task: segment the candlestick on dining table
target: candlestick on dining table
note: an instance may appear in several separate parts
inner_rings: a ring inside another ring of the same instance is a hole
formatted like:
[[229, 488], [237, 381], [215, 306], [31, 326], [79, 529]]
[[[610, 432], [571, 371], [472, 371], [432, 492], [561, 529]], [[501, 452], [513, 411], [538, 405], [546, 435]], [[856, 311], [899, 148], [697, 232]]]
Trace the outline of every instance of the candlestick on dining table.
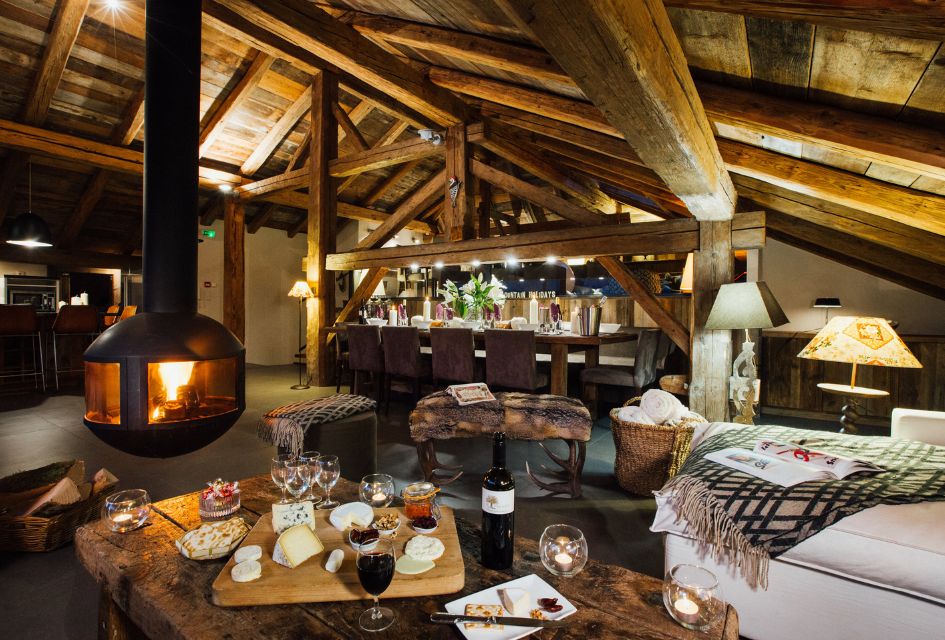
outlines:
[[422, 314], [424, 322], [431, 320], [431, 302], [428, 296], [423, 303], [423, 310]]

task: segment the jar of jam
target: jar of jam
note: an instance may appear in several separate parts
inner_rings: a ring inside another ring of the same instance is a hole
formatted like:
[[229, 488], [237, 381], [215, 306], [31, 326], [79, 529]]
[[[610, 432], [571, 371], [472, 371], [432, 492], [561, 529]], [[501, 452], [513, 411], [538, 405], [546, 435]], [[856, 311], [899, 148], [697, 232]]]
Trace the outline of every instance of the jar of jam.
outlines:
[[425, 481], [419, 481], [407, 485], [402, 492], [405, 507], [405, 514], [409, 520], [426, 517], [440, 518], [440, 511], [436, 501], [436, 495], [440, 489], [431, 482]]

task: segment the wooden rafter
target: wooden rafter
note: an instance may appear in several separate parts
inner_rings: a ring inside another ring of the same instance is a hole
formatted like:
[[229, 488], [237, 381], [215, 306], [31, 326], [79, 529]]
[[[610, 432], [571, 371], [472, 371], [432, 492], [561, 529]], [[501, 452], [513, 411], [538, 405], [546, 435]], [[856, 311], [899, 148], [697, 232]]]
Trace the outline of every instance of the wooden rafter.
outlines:
[[271, 203], [264, 206], [247, 224], [247, 231], [252, 234], [257, 232], [261, 228], [266, 225], [278, 209], [280, 205]]
[[[388, 130], [378, 138], [376, 142], [370, 146], [373, 149], [377, 149], [394, 143], [399, 136], [403, 133], [409, 125], [406, 121], [400, 120], [394, 122]], [[360, 174], [354, 174], [347, 177], [339, 183], [336, 193], [340, 195], [358, 178]]]
[[296, 99], [256, 146], [254, 150], [241, 166], [241, 171], [244, 175], [251, 176], [264, 164], [285, 138], [295, 127], [311, 106], [311, 87], [306, 87], [302, 94]]
[[332, 104], [332, 112], [341, 129], [345, 134], [345, 139], [354, 150], [356, 152], [366, 151], [369, 147], [363, 136], [357, 128], [356, 124], [352, 120], [349, 115], [338, 103]]
[[444, 147], [418, 138], [377, 148], [372, 148], [362, 152], [347, 155], [332, 161], [330, 169], [332, 177], [344, 177], [362, 173], [435, 155], [441, 155], [444, 151]]
[[256, 51], [249, 67], [234, 87], [208, 115], [200, 133], [199, 144], [199, 158], [204, 156], [222, 131], [229, 116], [237, 111], [259, 84], [276, 59], [263, 52]]
[[358, 286], [341, 311], [336, 318], [336, 323], [346, 322], [352, 319], [363, 301], [372, 295], [389, 270], [385, 267], [376, 267], [368, 270], [364, 275]]
[[382, 181], [367, 194], [363, 201], [363, 206], [372, 206], [378, 201], [392, 188], [411, 172], [420, 164], [421, 160], [414, 160], [403, 164]]
[[446, 168], [431, 176], [423, 186], [416, 190], [394, 210], [388, 218], [377, 228], [360, 241], [357, 245], [357, 249], [362, 250], [381, 246], [396, 235], [409, 222], [415, 219], [436, 198], [441, 196], [446, 178]]

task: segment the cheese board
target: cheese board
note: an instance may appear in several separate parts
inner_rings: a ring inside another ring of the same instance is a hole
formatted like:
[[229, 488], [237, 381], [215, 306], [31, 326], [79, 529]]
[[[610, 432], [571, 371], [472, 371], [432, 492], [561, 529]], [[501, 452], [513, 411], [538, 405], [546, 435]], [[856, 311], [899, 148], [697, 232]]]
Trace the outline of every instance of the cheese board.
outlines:
[[[329, 520], [329, 511], [317, 510], [314, 515], [315, 533], [325, 549], [292, 569], [274, 562], [272, 555], [278, 537], [273, 528], [272, 513], [263, 514], [240, 546], [259, 545], [263, 551], [259, 562], [262, 568], [260, 578], [248, 582], [235, 582], [230, 574], [236, 560], [231, 556], [211, 586], [213, 603], [224, 607], [355, 600], [367, 600], [371, 597], [361, 588], [356, 567], [356, 553], [348, 542], [348, 532], [337, 529]], [[441, 507], [442, 516], [433, 537], [439, 539], [445, 548], [442, 556], [436, 559], [434, 568], [420, 574], [410, 575], [397, 572], [381, 599], [449, 594], [462, 590], [465, 580], [465, 570], [453, 510], [448, 507]], [[406, 525], [407, 519], [402, 510], [394, 508], [374, 509], [375, 518], [388, 513], [396, 513], [403, 524], [398, 528], [395, 543], [397, 558], [403, 556], [406, 543], [418, 534]], [[325, 566], [331, 551], [341, 549], [345, 555], [340, 568], [336, 573], [329, 572]]]

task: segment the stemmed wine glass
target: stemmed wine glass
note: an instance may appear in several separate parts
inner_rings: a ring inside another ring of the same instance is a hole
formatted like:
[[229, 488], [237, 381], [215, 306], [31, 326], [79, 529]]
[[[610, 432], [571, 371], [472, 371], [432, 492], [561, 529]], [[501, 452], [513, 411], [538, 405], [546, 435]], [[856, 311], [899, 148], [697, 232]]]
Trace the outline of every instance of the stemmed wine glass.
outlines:
[[295, 456], [291, 454], [280, 454], [271, 459], [271, 477], [275, 485], [281, 489], [282, 493], [282, 497], [278, 504], [286, 504], [290, 502], [287, 496], [286, 487], [287, 466], [290, 461], [294, 460]]
[[340, 474], [340, 464], [337, 456], [333, 455], [323, 455], [316, 458], [317, 469], [315, 478], [317, 483], [326, 493], [326, 497], [324, 501], [318, 505], [317, 509], [333, 509], [341, 504], [336, 500], [332, 500], [330, 496], [330, 491], [338, 481]]
[[312, 501], [314, 505], [318, 505], [322, 500], [321, 496], [316, 496], [313, 490], [316, 483], [315, 480], [317, 472], [317, 459], [321, 454], [317, 451], [305, 451], [298, 458], [309, 466], [311, 480], [310, 481], [308, 490], [301, 500], [308, 500]]
[[285, 487], [298, 502], [301, 496], [310, 486], [312, 477], [309, 465], [298, 458], [294, 458], [286, 464]]
[[373, 632], [384, 630], [394, 622], [394, 614], [391, 609], [379, 606], [379, 597], [389, 586], [393, 578], [396, 558], [393, 539], [382, 537], [370, 551], [358, 551], [356, 564], [359, 580], [362, 586], [373, 598], [374, 602], [373, 606], [362, 613], [359, 619], [359, 624], [362, 630]]

